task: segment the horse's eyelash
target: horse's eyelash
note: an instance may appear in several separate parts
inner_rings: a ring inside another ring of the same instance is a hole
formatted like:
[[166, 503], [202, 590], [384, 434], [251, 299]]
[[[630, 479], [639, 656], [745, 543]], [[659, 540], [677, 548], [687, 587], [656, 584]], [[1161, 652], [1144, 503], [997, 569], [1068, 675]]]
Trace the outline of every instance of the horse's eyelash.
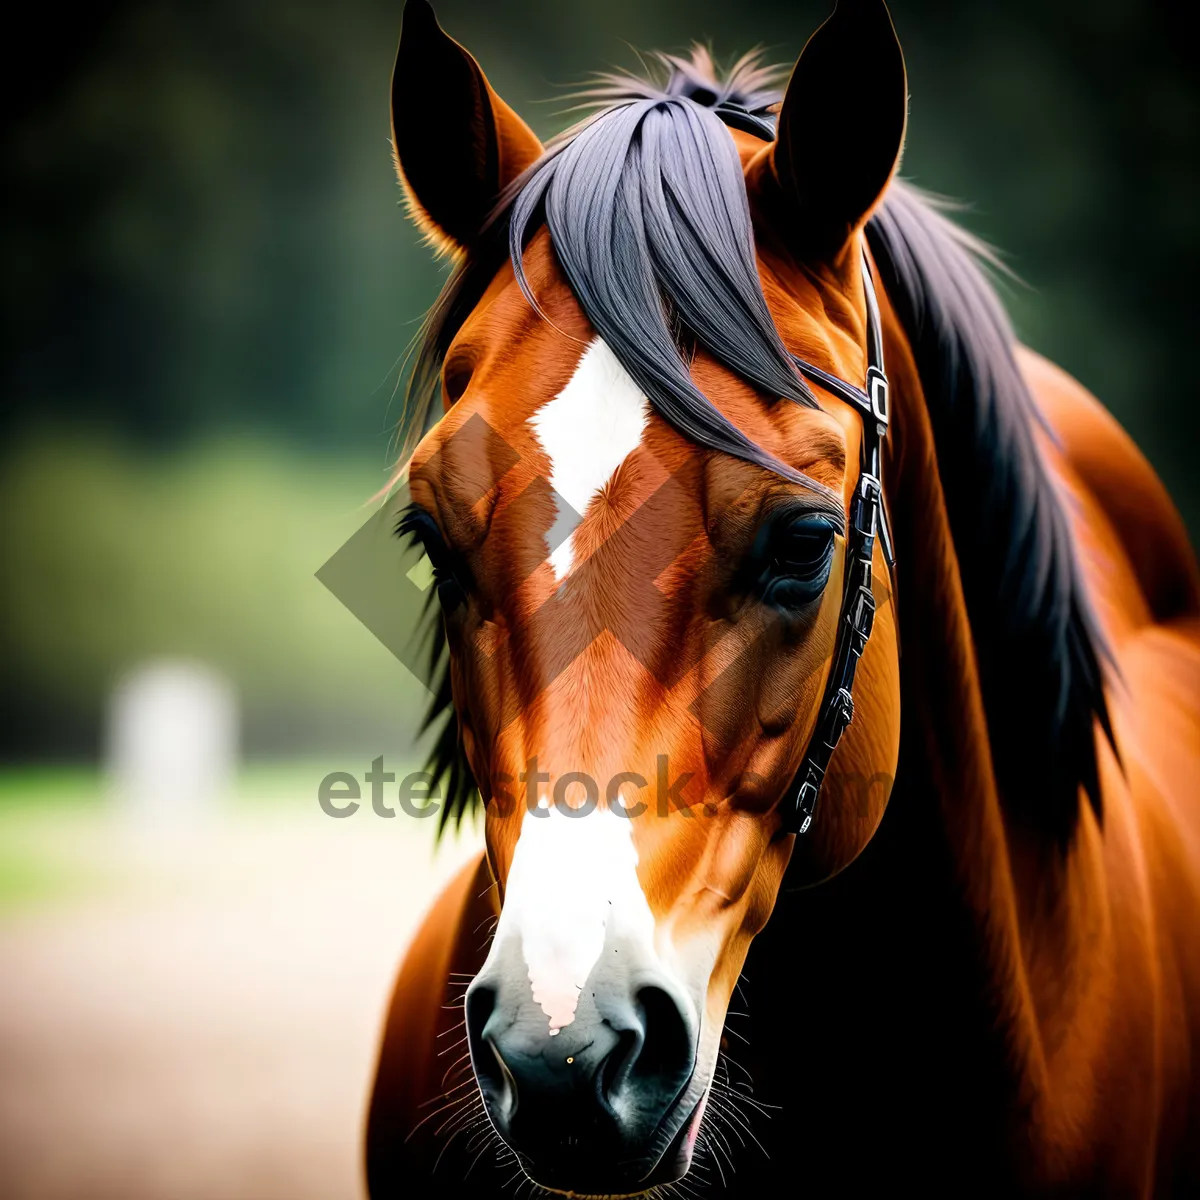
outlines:
[[767, 513], [763, 525], [772, 531], [781, 530], [788, 526], [806, 520], [826, 522], [835, 534], [844, 536], [846, 531], [846, 515], [839, 509], [821, 504], [803, 503], [783, 505]]
[[400, 539], [419, 546], [430, 560], [435, 572], [446, 569], [450, 566], [451, 552], [432, 517], [424, 510], [414, 504], [407, 507], [401, 515], [395, 528], [395, 536]]

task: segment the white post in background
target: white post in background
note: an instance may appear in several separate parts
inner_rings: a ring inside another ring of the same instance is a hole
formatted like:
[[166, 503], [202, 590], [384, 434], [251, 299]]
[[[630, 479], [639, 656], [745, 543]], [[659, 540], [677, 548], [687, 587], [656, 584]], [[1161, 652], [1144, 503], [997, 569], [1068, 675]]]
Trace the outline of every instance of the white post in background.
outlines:
[[111, 785], [124, 812], [140, 825], [159, 830], [194, 826], [216, 807], [230, 790], [237, 761], [238, 718], [235, 688], [222, 674], [205, 664], [161, 659], [141, 665], [120, 678], [111, 700], [108, 733], [108, 768]]

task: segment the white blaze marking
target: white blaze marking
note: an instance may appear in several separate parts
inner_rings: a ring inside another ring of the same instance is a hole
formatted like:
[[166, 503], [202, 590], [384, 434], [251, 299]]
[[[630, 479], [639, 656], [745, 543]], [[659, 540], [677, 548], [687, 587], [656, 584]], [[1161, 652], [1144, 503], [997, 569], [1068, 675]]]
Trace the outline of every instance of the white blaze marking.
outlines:
[[551, 1037], [574, 1021], [579, 994], [603, 951], [607, 929], [617, 930], [624, 939], [654, 951], [654, 919], [636, 875], [637, 857], [630, 820], [601, 808], [584, 815], [569, 815], [554, 806], [526, 812], [506, 882], [504, 902], [493, 945], [493, 953], [511, 937], [519, 937], [534, 1000], [547, 1016]]
[[[630, 452], [638, 446], [650, 415], [647, 401], [606, 344], [596, 337], [584, 352], [571, 379], [559, 394], [540, 408], [531, 419], [532, 428], [551, 462], [550, 484], [582, 519], [589, 505]], [[574, 564], [574, 532], [549, 555], [557, 579], [565, 578]]]

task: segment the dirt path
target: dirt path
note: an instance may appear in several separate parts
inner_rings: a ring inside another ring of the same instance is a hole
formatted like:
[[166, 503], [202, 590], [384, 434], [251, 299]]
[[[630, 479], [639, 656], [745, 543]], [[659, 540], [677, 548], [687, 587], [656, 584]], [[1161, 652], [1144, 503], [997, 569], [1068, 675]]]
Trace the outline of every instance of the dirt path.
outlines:
[[49, 838], [58, 857], [94, 866], [111, 884], [0, 918], [0, 1194], [8, 1198], [94, 1197], [255, 1200], [360, 1196], [360, 1128], [384, 1006], [401, 950], [438, 887], [477, 844], [471, 839], [449, 844], [435, 859], [426, 823], [359, 819], [334, 822], [315, 811], [296, 815], [270, 811], [226, 817], [199, 832], [149, 840], [108, 818], [47, 827], [29, 836]]

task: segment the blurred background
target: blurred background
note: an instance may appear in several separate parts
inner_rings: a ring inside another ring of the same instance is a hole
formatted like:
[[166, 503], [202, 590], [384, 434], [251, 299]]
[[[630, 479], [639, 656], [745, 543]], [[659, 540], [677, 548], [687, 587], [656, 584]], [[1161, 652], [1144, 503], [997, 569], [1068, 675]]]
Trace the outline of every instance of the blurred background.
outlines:
[[[369, 501], [387, 477], [402, 355], [443, 276], [403, 217], [389, 154], [388, 86], [402, 6], [399, 0], [211, 3], [111, 3], [29, 10], [3, 79], [0, 483], [0, 975], [0, 1192], [6, 1195], [332, 1196], [358, 1194], [357, 1132], [387, 985], [407, 935], [442, 878], [472, 850], [474, 833], [433, 850], [432, 823], [323, 816], [315, 792], [327, 769], [362, 774], [378, 754], [398, 772], [420, 756], [413, 739], [423, 692], [313, 574], [370, 515]], [[913, 93], [904, 175], [967, 204], [963, 222], [1001, 248], [1024, 282], [1006, 293], [1020, 335], [1094, 389], [1138, 442], [1171, 490], [1195, 539], [1200, 527], [1194, 388], [1200, 91], [1182, 5], [1016, 0], [998, 6], [893, 0]], [[563, 93], [591, 70], [635, 64], [632, 47], [678, 49], [702, 37], [724, 62], [756, 43], [790, 63], [828, 6], [763, 0], [618, 0], [586, 5], [527, 0], [440, 0], [441, 23], [476, 54], [496, 87], [544, 137], [565, 125]], [[113, 783], [141, 770], [123, 732], [132, 680], [152, 664], [149, 707], [201, 705], [211, 740], [194, 750], [205, 786], [168, 788], [158, 834], [124, 818]]]

